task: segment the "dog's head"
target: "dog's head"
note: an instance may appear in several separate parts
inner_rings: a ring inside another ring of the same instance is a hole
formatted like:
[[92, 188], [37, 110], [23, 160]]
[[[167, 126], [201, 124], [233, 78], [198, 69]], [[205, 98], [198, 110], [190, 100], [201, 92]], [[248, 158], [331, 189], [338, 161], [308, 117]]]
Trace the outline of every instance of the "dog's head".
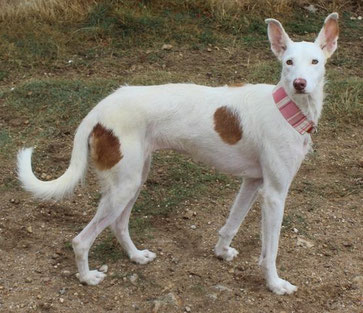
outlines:
[[339, 33], [338, 20], [338, 13], [332, 13], [326, 18], [323, 26], [319, 34], [314, 42], [293, 42], [286, 33], [280, 22], [274, 19], [267, 19], [265, 20], [268, 25], [268, 37], [271, 44], [271, 49], [276, 56], [282, 63], [282, 71], [281, 80], [290, 95], [301, 94], [310, 94], [314, 92], [315, 88], [320, 87], [323, 82], [325, 71], [325, 64], [327, 59], [333, 54], [337, 47], [337, 41]]

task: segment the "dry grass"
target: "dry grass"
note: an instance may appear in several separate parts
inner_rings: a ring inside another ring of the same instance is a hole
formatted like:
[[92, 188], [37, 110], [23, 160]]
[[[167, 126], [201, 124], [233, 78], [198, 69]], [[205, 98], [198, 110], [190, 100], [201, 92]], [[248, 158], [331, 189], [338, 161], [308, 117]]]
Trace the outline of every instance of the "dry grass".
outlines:
[[32, 18], [41, 18], [49, 20], [76, 20], [81, 19], [87, 14], [90, 7], [97, 2], [93, 0], [0, 0], [0, 19], [4, 21], [17, 19], [20, 20]]
[[[157, 8], [172, 9], [184, 9], [201, 13], [219, 20], [240, 18], [242, 13], [247, 13], [259, 16], [276, 15], [280, 15], [289, 16], [294, 8], [305, 6], [307, 1], [299, 0], [207, 0], [203, 1], [195, 0], [182, 1], [178, 0], [154, 0], [132, 1], [110, 0], [112, 1], [98, 0], [0, 0], [0, 20], [4, 21], [17, 19], [40, 18], [52, 21], [77, 21], [85, 17], [88, 13], [95, 5], [99, 4], [119, 6], [137, 6], [141, 7], [146, 6]], [[315, 2], [315, 6], [328, 12], [335, 11], [339, 11], [343, 9], [357, 12], [361, 11], [361, 2], [357, 0], [319, 0]]]

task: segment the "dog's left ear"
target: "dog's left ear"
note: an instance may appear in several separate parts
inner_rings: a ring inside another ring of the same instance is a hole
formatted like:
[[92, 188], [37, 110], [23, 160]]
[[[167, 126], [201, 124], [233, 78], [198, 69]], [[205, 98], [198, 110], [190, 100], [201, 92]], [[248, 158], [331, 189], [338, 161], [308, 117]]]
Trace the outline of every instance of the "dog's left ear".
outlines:
[[331, 13], [325, 20], [323, 27], [315, 41], [315, 44], [319, 45], [323, 51], [326, 58], [328, 58], [333, 54], [337, 47], [337, 43], [339, 32], [338, 20], [339, 16], [338, 13]]
[[280, 22], [277, 20], [269, 18], [264, 21], [268, 24], [268, 37], [271, 44], [271, 49], [278, 59], [281, 60], [282, 57], [288, 46], [288, 45], [292, 43], [292, 41], [287, 34], [284, 29]]

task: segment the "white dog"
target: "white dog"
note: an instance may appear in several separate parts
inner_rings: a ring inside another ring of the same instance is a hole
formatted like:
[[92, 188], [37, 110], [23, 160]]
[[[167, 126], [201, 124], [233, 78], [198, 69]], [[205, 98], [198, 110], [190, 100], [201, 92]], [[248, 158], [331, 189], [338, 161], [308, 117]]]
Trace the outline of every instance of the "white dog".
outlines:
[[314, 43], [304, 42], [292, 42], [278, 20], [267, 19], [269, 39], [272, 51], [282, 63], [281, 79], [277, 86], [264, 84], [248, 85], [237, 87], [225, 86], [215, 88], [190, 84], [171, 84], [156, 86], [126, 86], [120, 88], [100, 102], [83, 120], [76, 132], [70, 165], [64, 174], [55, 180], [46, 182], [38, 180], [32, 172], [31, 161], [32, 149], [22, 149], [18, 155], [18, 174], [24, 188], [40, 199], [60, 199], [71, 192], [85, 175], [89, 155], [97, 170], [102, 188], [102, 196], [96, 215], [80, 234], [73, 239], [73, 244], [80, 281], [90, 285], [96, 285], [104, 279], [105, 274], [96, 270], [88, 270], [88, 252], [95, 239], [109, 225], [132, 261], [142, 264], [152, 261], [157, 255], [147, 250], [138, 250], [130, 238], [128, 227], [130, 213], [149, 171], [152, 151], [163, 149], [172, 149], [190, 154], [193, 158], [212, 165], [221, 171], [244, 177], [243, 182], [226, 223], [219, 232], [219, 240], [215, 248], [215, 255], [230, 262], [239, 253], [230, 244], [260, 190], [264, 200], [262, 210], [262, 250], [260, 260], [267, 282], [268, 288], [277, 294], [291, 294], [298, 288], [279, 277], [276, 268], [276, 258], [285, 200], [293, 178], [310, 148], [310, 133], [314, 131], [322, 110], [325, 63], [337, 48], [338, 30], [338, 13], [332, 13], [326, 19], [323, 27]]

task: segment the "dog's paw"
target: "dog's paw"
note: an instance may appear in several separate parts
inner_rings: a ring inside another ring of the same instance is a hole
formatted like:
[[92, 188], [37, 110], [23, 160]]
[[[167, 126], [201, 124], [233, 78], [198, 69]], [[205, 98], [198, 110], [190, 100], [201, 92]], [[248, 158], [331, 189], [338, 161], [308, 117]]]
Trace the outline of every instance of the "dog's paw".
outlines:
[[78, 273], [77, 277], [79, 278], [80, 282], [89, 285], [96, 285], [100, 283], [106, 276], [106, 274], [102, 272], [95, 270], [91, 270], [93, 271], [89, 271], [84, 277], [81, 277]]
[[267, 284], [269, 289], [276, 294], [281, 295], [287, 294], [291, 294], [296, 291], [297, 291], [297, 287], [287, 281], [279, 278]]
[[215, 249], [215, 253], [217, 257], [223, 259], [227, 261], [231, 261], [238, 255], [238, 251], [235, 249], [231, 247], [226, 247], [228, 248], [219, 249]]
[[148, 250], [138, 250], [137, 253], [131, 256], [130, 257], [131, 261], [132, 261], [139, 264], [146, 264], [152, 261], [156, 258], [156, 254]]

